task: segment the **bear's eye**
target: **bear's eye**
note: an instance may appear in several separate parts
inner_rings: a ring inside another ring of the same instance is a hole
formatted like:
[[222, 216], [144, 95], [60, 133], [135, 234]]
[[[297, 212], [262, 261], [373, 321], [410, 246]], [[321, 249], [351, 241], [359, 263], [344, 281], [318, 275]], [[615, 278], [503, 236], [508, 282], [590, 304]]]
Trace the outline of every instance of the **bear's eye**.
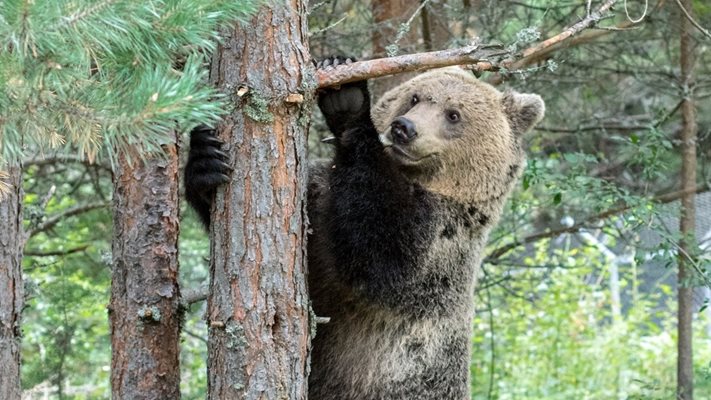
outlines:
[[460, 113], [457, 111], [449, 110], [451, 111], [447, 111], [447, 118], [449, 122], [454, 123], [459, 122], [461, 118]]
[[411, 99], [411, 106], [413, 106], [419, 103], [419, 99], [418, 95], [413, 95]]

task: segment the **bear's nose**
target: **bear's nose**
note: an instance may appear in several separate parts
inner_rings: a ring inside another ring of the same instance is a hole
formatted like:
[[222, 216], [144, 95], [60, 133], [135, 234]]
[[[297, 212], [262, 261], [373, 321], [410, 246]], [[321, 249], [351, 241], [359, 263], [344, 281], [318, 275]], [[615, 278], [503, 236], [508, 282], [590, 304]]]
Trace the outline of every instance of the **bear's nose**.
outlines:
[[391, 125], [391, 134], [394, 141], [400, 144], [406, 144], [410, 142], [417, 134], [414, 123], [410, 120], [406, 118], [401, 116], [396, 118]]

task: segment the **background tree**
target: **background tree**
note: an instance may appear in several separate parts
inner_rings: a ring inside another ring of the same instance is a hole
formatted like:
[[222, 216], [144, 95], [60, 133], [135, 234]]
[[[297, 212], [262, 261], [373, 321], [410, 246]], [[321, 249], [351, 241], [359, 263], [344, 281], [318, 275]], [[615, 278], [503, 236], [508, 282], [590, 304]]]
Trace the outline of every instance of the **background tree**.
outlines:
[[693, 17], [693, 5], [691, 0], [686, 0], [679, 3], [680, 35], [680, 79], [679, 88], [681, 92], [681, 130], [680, 134], [681, 168], [680, 176], [682, 189], [688, 192], [681, 198], [680, 233], [678, 264], [678, 319], [677, 382], [677, 398], [685, 400], [693, 399], [693, 339], [692, 322], [694, 309], [693, 294], [694, 278], [693, 266], [696, 262], [698, 250], [695, 234], [696, 218], [695, 197], [697, 161], [696, 156], [697, 126], [695, 108], [692, 92], [694, 84], [693, 74], [695, 54], [690, 35], [691, 25], [689, 19]]

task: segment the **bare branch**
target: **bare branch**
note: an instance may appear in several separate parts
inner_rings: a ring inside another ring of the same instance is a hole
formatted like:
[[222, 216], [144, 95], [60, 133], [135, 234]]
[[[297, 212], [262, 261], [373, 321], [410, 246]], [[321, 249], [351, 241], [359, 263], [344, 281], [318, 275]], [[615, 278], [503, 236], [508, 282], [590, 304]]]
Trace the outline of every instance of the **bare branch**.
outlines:
[[203, 285], [197, 288], [181, 290], [181, 305], [186, 308], [193, 304], [201, 301], [205, 301], [208, 297], [209, 289], [207, 285]]
[[531, 57], [545, 49], [563, 41], [594, 25], [603, 18], [605, 14], [614, 4], [617, 0], [607, 0], [603, 5], [594, 12], [591, 13], [582, 20], [570, 26], [560, 33], [538, 44], [528, 48], [522, 52], [523, 58], [512, 64], [514, 67], [518, 64], [525, 62], [526, 58]]
[[[506, 60], [501, 63], [501, 67], [511, 70], [518, 70], [530, 65], [543, 58], [544, 54], [549, 54], [558, 49], [571, 38], [586, 29], [591, 27], [604, 18], [607, 12], [616, 2], [616, 0], [608, 0], [593, 12], [589, 12], [585, 18], [578, 22], [569, 26], [560, 33], [524, 50], [521, 53], [520, 58]], [[489, 83], [496, 84], [500, 84], [504, 78], [503, 74], [498, 74], [489, 79]]]
[[191, 331], [187, 329], [183, 328], [182, 331], [184, 333], [202, 342], [206, 345], [207, 343], [206, 333], [204, 336], [197, 333]]
[[624, 125], [620, 124], [616, 125], [609, 125], [601, 124], [603, 125], [591, 126], [583, 126], [575, 128], [566, 128], [542, 126], [535, 127], [534, 129], [540, 131], [556, 133], [576, 133], [588, 131], [628, 131], [645, 130], [650, 128], [650, 125]]
[[39, 251], [30, 250], [26, 250], [22, 253], [25, 256], [44, 257], [49, 256], [64, 256], [84, 251], [89, 247], [89, 244], [65, 250], [60, 250], [43, 252]]
[[[457, 65], [466, 65], [465, 68], [475, 71], [489, 71], [504, 68], [511, 70], [520, 69], [537, 61], [566, 46], [588, 42], [610, 33], [611, 31], [597, 31], [576, 37], [582, 31], [592, 27], [607, 16], [608, 12], [617, 0], [608, 0], [597, 9], [578, 22], [569, 26], [560, 33], [522, 51], [519, 55], [500, 62], [491, 59], [508, 54], [501, 46], [476, 44], [462, 48], [414, 54], [357, 62], [332, 68], [317, 70], [318, 87], [323, 88], [370, 78], [374, 78], [406, 72], [411, 72]], [[636, 22], [628, 20], [614, 28], [625, 29], [634, 26]], [[491, 79], [491, 83], [498, 84], [503, 80], [503, 75], [496, 75]], [[655, 7], [656, 11], [666, 0], [659, 0]]]
[[[621, 23], [613, 27], [608, 27], [602, 28], [592, 26], [602, 18], [601, 9], [607, 5], [607, 3], [594, 13], [588, 13], [587, 18], [568, 28], [561, 33], [550, 38], [543, 42], [528, 49], [523, 51], [523, 57], [514, 61], [504, 62], [504, 67], [513, 70], [520, 69], [538, 62], [546, 58], [557, 51], [582, 44], [589, 43], [617, 31], [627, 30], [639, 24], [628, 19]], [[648, 12], [648, 15], [660, 10], [667, 0], [659, 0], [656, 4], [652, 11]], [[595, 30], [579, 32], [586, 28], [594, 28]], [[501, 78], [497, 76], [496, 83], [500, 82]], [[587, 22], [587, 26], [581, 26], [579, 25]], [[590, 19], [597, 16], [597, 20]]]
[[112, 171], [111, 165], [104, 163], [92, 162], [79, 155], [54, 155], [41, 158], [32, 158], [23, 161], [23, 167], [34, 166], [39, 166], [39, 167], [52, 164], [73, 163], [82, 163], [88, 166], [97, 166], [108, 171]]
[[676, 0], [676, 2], [679, 7], [685, 16], [691, 24], [695, 27], [703, 34], [709, 38], [711, 38], [711, 32], [705, 29], [696, 21], [693, 18], [689, 13], [683, 6], [680, 0]]
[[[631, 209], [634, 206], [628, 205], [617, 207], [589, 217], [582, 221], [571, 226], [532, 234], [508, 244], [502, 246], [494, 250], [486, 257], [485, 262], [489, 262], [498, 258], [518, 247], [523, 245], [532, 243], [542, 239], [551, 238], [567, 233], [575, 233], [585, 228], [591, 223], [595, 221], [603, 220], [612, 216], [620, 214]], [[664, 204], [680, 199], [683, 196], [689, 194], [690, 190], [681, 190], [657, 196], [651, 200], [657, 203]], [[696, 187], [692, 192], [697, 193], [702, 193], [710, 190], [709, 184], [703, 184]]]
[[483, 63], [491, 68], [490, 58], [507, 54], [500, 45], [483, 45], [476, 44], [460, 48], [429, 52], [370, 60], [341, 65], [336, 68], [321, 69], [317, 70], [318, 88], [328, 87], [369, 78], [374, 78], [401, 73], [425, 70], [456, 65], [474, 64]]
[[649, 0], [645, 0], [645, 4], [644, 9], [641, 16], [640, 17], [636, 19], [632, 18], [629, 12], [628, 5], [628, 0], [624, 0], [624, 9], [628, 20], [633, 23], [635, 24], [640, 22], [644, 20], [647, 14], [649, 5]]
[[32, 228], [27, 231], [26, 237], [29, 238], [41, 232], [46, 231], [52, 228], [64, 219], [69, 217], [78, 215], [95, 209], [108, 207], [108, 203], [104, 202], [94, 202], [69, 208], [47, 219], [43, 222]]

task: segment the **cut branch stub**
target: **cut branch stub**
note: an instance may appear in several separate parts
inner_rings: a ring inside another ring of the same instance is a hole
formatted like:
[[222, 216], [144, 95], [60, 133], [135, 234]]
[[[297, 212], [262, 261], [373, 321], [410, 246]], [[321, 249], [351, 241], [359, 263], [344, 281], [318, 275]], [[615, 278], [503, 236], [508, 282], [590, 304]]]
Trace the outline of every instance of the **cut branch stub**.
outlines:
[[406, 72], [418, 71], [457, 65], [469, 65], [488, 61], [492, 58], [509, 54], [499, 45], [483, 45], [476, 44], [460, 48], [407, 55], [355, 62], [351, 64], [340, 65], [335, 68], [321, 69], [317, 71], [318, 84], [319, 88], [329, 87], [370, 78], [374, 78]]

